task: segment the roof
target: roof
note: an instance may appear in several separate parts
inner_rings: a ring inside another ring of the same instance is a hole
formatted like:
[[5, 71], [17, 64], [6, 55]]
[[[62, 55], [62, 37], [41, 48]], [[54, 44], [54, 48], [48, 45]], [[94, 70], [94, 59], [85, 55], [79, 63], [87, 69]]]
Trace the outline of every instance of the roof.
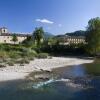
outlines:
[[2, 33], [0, 36], [14, 36], [12, 35], [16, 34], [16, 36], [24, 37], [29, 36], [33, 36], [30, 34], [26, 34], [14, 33]]
[[8, 29], [5, 27], [1, 27], [0, 29]]

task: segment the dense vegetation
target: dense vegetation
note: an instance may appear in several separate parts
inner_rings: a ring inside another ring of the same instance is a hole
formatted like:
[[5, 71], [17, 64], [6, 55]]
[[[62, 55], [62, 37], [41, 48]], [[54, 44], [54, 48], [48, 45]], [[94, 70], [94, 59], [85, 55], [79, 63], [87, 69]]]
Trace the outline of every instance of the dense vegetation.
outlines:
[[46, 36], [46, 31], [45, 33], [42, 27], [40, 27], [35, 29], [32, 36], [27, 36], [27, 39], [22, 42], [24, 43], [16, 44], [17, 40], [18, 40], [16, 35], [13, 35], [12, 42], [13, 40], [14, 44], [0, 44], [0, 67], [5, 67], [5, 64], [12, 66], [15, 64], [21, 64], [19, 65], [27, 64], [32, 60], [37, 57], [38, 58], [47, 58], [49, 53], [49, 55], [58, 55], [60, 56], [61, 55], [67, 56], [81, 55], [95, 55], [100, 52], [100, 18], [93, 18], [88, 22], [88, 26], [86, 31], [78, 31], [71, 33], [66, 33], [66, 35], [74, 36], [72, 35], [81, 36], [86, 36], [86, 44], [79, 44], [61, 45], [60, 42], [62, 42], [62, 41], [55, 37], [52, 37], [54, 36], [47, 34]]
[[87, 45], [87, 50], [90, 54], [97, 55], [100, 51], [100, 18], [96, 17], [98, 18], [94, 18], [90, 20], [89, 19], [87, 30], [87, 37], [86, 35], [87, 38], [86, 39], [88, 44]]

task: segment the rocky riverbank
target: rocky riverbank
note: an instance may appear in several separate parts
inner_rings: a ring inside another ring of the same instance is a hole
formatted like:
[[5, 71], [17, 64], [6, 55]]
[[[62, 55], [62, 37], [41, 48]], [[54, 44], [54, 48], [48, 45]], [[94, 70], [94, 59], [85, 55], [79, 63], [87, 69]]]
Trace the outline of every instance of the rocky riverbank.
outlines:
[[35, 60], [30, 62], [29, 64], [25, 64], [24, 66], [21, 66], [17, 64], [13, 66], [8, 66], [4, 68], [0, 68], [0, 81], [6, 81], [10, 80], [23, 79], [27, 77], [31, 72], [42, 71], [47, 71], [49, 72], [53, 70], [51, 69], [67, 66], [65, 67], [72, 65], [77, 65], [87, 63], [91, 63], [94, 61], [89, 59], [72, 58], [68, 57], [70, 58], [64, 57], [54, 57], [51, 59], [35, 59]]

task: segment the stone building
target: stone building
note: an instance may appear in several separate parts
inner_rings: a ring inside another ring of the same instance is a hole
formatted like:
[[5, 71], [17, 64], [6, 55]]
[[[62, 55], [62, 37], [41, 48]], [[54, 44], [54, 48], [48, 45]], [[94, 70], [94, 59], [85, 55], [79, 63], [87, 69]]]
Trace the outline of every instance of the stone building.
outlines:
[[67, 42], [70, 44], [78, 44], [83, 43], [84, 45], [85, 41], [85, 37], [83, 36], [67, 36]]
[[16, 41], [16, 44], [18, 44], [22, 42], [26, 39], [29, 34], [28, 34], [14, 33], [8, 32], [8, 29], [6, 27], [2, 27], [1, 29], [0, 27], [0, 43], [4, 43], [13, 44], [15, 42], [12, 41], [13, 37], [14, 34], [16, 34], [18, 41]]
[[85, 36], [78, 36], [72, 35], [74, 36], [64, 35], [60, 35], [55, 37], [60, 41], [60, 44], [68, 45], [73, 44], [81, 44], [81, 43], [85, 44]]

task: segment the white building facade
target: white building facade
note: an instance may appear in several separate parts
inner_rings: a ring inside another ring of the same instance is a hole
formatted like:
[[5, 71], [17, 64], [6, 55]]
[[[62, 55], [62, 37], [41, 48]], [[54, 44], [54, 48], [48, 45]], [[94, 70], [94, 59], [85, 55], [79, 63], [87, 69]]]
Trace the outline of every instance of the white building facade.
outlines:
[[[0, 43], [4, 43], [13, 44], [15, 42], [12, 41], [13, 37], [14, 34], [16, 34], [18, 41], [16, 41], [16, 44], [18, 44], [22, 42], [26, 39], [29, 34], [24, 34], [16, 33], [9, 33], [7, 28], [6, 27], [2, 27], [1, 29], [0, 27]], [[30, 34], [30, 36], [31, 36], [31, 35]]]

